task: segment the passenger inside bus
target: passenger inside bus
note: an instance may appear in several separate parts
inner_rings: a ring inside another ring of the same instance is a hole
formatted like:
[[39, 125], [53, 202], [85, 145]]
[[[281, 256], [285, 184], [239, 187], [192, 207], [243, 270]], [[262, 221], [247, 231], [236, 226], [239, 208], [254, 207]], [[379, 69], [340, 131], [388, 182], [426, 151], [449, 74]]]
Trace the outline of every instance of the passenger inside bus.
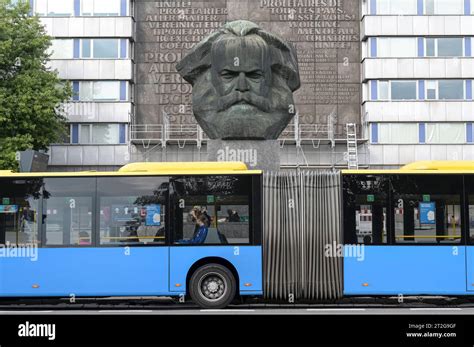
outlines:
[[208, 220], [206, 216], [202, 214], [200, 214], [196, 221], [197, 230], [194, 234], [192, 238], [187, 240], [178, 240], [177, 243], [180, 244], [199, 244], [204, 243], [205, 240], [207, 236], [208, 231], [208, 227], [207, 224]]

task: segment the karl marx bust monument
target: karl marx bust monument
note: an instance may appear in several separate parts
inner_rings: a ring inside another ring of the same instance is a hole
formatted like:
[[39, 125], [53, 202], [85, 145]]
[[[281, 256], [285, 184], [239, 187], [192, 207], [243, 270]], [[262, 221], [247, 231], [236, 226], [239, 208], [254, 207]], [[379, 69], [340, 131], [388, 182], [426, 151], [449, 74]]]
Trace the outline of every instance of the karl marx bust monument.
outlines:
[[220, 30], [211, 34], [193, 48], [191, 52], [177, 64], [177, 70], [182, 77], [193, 86], [193, 111], [198, 123], [211, 139], [234, 140], [276, 140], [296, 113], [292, 92], [301, 87], [295, 48], [278, 37], [260, 28], [254, 23], [243, 20], [226, 23]]

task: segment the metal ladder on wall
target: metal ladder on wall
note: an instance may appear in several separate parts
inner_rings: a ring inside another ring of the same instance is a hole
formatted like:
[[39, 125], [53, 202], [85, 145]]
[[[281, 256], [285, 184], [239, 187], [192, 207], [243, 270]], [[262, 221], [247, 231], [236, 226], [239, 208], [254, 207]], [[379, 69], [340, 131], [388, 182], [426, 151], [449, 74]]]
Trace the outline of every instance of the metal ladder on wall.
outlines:
[[358, 169], [358, 162], [357, 139], [357, 135], [356, 124], [352, 123], [347, 123], [346, 125], [347, 147], [347, 153], [348, 169]]

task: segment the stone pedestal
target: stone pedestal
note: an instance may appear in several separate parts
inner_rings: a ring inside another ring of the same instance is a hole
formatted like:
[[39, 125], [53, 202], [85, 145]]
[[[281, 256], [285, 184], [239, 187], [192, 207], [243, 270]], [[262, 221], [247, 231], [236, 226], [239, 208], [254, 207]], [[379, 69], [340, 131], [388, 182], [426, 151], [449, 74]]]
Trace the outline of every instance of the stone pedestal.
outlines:
[[280, 145], [278, 140], [208, 140], [207, 145], [208, 161], [237, 161], [246, 162], [248, 169], [257, 169], [267, 171], [280, 171]]

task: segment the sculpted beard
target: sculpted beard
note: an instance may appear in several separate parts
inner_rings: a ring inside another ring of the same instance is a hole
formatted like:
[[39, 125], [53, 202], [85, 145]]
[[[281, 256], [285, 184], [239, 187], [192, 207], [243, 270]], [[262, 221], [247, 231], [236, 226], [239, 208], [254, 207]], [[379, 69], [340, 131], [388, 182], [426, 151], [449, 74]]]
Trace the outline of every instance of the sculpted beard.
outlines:
[[[291, 90], [287, 86], [286, 81], [276, 74], [273, 74], [273, 83], [269, 93], [268, 97], [263, 97], [254, 93], [234, 91], [229, 94], [224, 96], [220, 96], [212, 84], [207, 84], [209, 86], [203, 94], [193, 94], [193, 102], [199, 100], [199, 102], [194, 104], [193, 110], [197, 120], [206, 133], [212, 138], [232, 138], [247, 137], [259, 139], [271, 139], [268, 134], [275, 133], [275, 127], [282, 127], [281, 124], [287, 124], [294, 115], [289, 113], [289, 105], [293, 104], [293, 98]], [[215, 128], [221, 129], [220, 135], [214, 132]], [[256, 125], [255, 119], [259, 119], [258, 125]], [[277, 131], [278, 135], [284, 129], [285, 125], [281, 131]], [[206, 125], [212, 123], [212, 128]], [[197, 85], [207, 85], [203, 83]], [[235, 133], [238, 128], [239, 132]]]

